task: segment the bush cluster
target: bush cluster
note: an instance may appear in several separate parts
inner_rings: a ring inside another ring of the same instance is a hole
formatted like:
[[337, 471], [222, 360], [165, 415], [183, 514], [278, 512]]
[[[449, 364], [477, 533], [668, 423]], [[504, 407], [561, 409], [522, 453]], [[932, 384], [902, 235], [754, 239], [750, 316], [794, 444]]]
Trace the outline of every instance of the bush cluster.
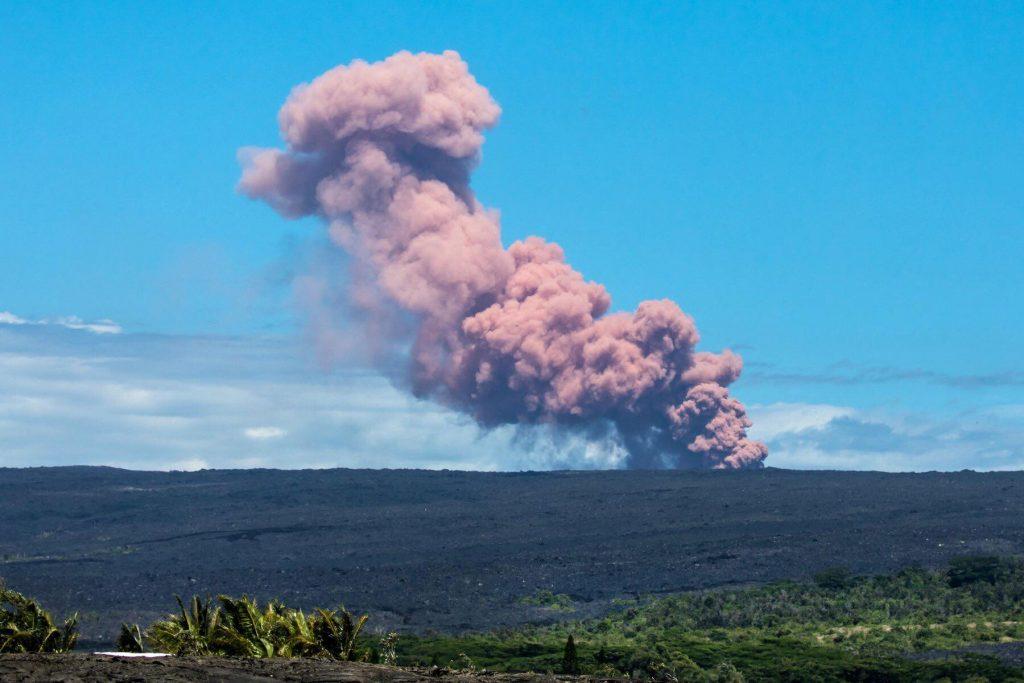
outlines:
[[305, 657], [350, 661], [355, 660], [394, 663], [397, 634], [387, 633], [374, 644], [367, 644], [361, 636], [368, 616], [357, 617], [343, 608], [334, 610], [316, 609], [308, 614], [273, 600], [261, 607], [256, 601], [246, 596], [235, 598], [221, 595], [215, 601], [194, 596], [187, 605], [178, 597], [179, 612], [153, 624], [143, 632], [137, 625], [123, 624], [118, 642], [119, 647], [140, 651], [147, 646], [155, 651], [183, 655], [214, 655], [257, 658], [276, 657]]

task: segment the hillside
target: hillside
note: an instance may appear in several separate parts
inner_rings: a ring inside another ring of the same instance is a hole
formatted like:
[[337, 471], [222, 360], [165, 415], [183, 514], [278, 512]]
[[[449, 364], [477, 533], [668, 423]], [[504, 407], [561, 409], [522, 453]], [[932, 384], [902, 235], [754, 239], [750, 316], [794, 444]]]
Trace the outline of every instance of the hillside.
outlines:
[[[108, 641], [122, 620], [148, 622], [173, 608], [173, 594], [253, 594], [262, 599], [277, 597], [300, 606], [341, 603], [373, 614], [375, 624], [409, 631], [477, 629], [598, 614], [617, 596], [801, 577], [840, 564], [858, 573], [884, 572], [912, 563], [935, 566], [958, 554], [1011, 554], [1024, 552], [1024, 473], [952, 473], [896, 474], [768, 470], [741, 472], [598, 472], [490, 473], [361, 470], [280, 471], [259, 470], [160, 473], [75, 467], [0, 470], [0, 578], [57, 611], [82, 610], [84, 644]], [[523, 601], [543, 589], [572, 598], [568, 610]]]

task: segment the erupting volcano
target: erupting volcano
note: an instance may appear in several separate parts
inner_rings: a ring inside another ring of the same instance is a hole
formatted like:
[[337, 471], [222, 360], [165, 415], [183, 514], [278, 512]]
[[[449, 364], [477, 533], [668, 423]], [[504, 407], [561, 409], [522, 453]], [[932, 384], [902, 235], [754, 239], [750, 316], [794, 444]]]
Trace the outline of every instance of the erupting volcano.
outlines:
[[472, 416], [481, 426], [546, 425], [583, 434], [610, 433], [628, 451], [625, 466], [653, 468], [759, 468], [768, 453], [765, 444], [748, 439], [745, 407], [726, 390], [743, 369], [740, 357], [727, 350], [719, 354], [695, 351], [699, 336], [693, 320], [670, 300], [643, 301], [633, 313], [609, 312], [610, 296], [602, 285], [589, 281], [565, 262], [562, 248], [535, 236], [503, 247], [498, 215], [479, 204], [470, 187], [470, 174], [479, 160], [484, 131], [497, 124], [501, 109], [456, 52], [437, 54], [398, 53], [378, 63], [357, 62], [335, 68], [294, 90], [278, 114], [286, 149], [245, 149], [240, 190], [267, 202], [287, 218], [315, 215], [324, 220], [346, 276], [347, 306], [358, 313], [364, 329], [394, 352], [385, 365], [400, 386]]

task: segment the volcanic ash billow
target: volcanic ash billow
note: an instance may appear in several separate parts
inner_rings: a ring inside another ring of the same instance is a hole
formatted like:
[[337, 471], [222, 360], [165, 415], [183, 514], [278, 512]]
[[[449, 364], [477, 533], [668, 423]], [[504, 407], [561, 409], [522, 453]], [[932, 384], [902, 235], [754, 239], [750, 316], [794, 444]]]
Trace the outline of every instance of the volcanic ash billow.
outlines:
[[627, 452], [626, 467], [733, 468], [760, 466], [768, 453], [764, 444], [746, 438], [750, 422], [743, 407], [725, 388], [739, 376], [743, 361], [729, 350], [718, 354], [695, 351], [699, 336], [692, 319], [670, 300], [645, 301], [632, 313], [608, 313], [611, 298], [603, 286], [589, 281], [565, 262], [562, 248], [535, 236], [503, 248], [498, 215], [479, 204], [469, 186], [469, 175], [479, 158], [484, 131], [496, 124], [501, 109], [454, 51], [438, 55], [401, 52], [375, 64], [359, 61], [333, 69], [294, 90], [278, 114], [286, 149], [244, 149], [241, 192], [267, 202], [287, 218], [316, 215], [327, 223], [331, 242], [349, 255], [336, 266], [346, 271], [346, 302], [376, 334], [386, 334], [401, 353], [399, 383], [416, 393], [471, 415], [480, 425], [544, 425], [581, 434], [610, 431]]

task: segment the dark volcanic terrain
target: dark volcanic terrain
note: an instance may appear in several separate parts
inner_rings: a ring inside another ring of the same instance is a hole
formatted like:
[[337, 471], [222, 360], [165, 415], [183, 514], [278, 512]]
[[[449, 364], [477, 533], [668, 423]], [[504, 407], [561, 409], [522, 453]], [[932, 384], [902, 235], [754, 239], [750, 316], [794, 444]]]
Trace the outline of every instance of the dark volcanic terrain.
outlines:
[[[740, 472], [654, 472], [646, 471], [507, 473], [343, 470], [295, 471], [253, 470], [155, 473], [77, 467], [0, 470], [0, 578], [59, 613], [81, 611], [85, 644], [109, 642], [122, 620], [147, 622], [172, 610], [174, 594], [250, 594], [262, 599], [276, 597], [300, 607], [339, 604], [373, 613], [375, 625], [421, 631], [484, 628], [592, 614], [604, 609], [613, 597], [803, 577], [828, 566], [844, 565], [859, 573], [886, 572], [914, 562], [934, 566], [957, 554], [1024, 552], [1024, 473], [894, 474], [768, 470]], [[556, 612], [519, 602], [542, 588], [571, 595], [578, 611]]]
[[528, 674], [507, 674], [441, 671], [426, 669], [403, 669], [363, 663], [295, 658], [271, 658], [255, 659], [212, 657], [131, 658], [81, 654], [44, 655], [40, 654], [5, 654], [0, 657], [0, 680], [27, 683], [139, 683], [147, 680], [165, 683], [318, 683], [429, 683], [442, 681], [456, 683], [519, 683], [569, 681], [576, 683], [614, 683], [620, 679]]

